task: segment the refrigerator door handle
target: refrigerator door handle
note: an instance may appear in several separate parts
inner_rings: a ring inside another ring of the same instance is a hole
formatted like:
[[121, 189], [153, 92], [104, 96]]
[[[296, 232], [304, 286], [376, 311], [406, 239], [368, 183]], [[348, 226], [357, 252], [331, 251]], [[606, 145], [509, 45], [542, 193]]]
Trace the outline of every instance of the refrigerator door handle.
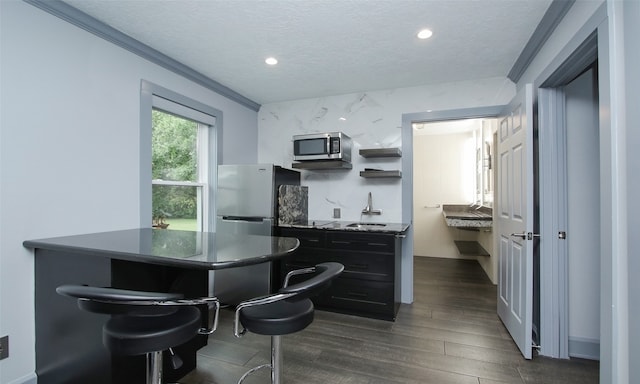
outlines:
[[264, 217], [250, 217], [230, 216], [222, 216], [222, 220], [231, 221], [235, 221], [256, 222], [260, 222], [264, 221]]

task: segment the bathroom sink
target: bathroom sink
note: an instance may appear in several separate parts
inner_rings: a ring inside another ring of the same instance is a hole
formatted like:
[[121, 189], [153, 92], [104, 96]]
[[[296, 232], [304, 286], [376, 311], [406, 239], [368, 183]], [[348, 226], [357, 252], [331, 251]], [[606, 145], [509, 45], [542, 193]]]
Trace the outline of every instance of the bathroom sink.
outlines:
[[352, 223], [345, 226], [348, 228], [375, 228], [384, 227], [387, 225], [383, 223], [370, 223], [358, 222], [356, 223]]

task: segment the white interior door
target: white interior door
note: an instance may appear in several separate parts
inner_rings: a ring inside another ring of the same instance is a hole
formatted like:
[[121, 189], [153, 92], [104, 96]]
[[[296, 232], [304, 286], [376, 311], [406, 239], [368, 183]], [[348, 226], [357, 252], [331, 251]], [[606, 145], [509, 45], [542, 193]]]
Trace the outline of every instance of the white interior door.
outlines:
[[497, 201], [498, 217], [499, 270], [498, 277], [498, 314], [526, 359], [530, 359], [532, 354], [533, 252], [533, 104], [532, 84], [526, 84], [499, 117], [498, 138], [498, 197]]

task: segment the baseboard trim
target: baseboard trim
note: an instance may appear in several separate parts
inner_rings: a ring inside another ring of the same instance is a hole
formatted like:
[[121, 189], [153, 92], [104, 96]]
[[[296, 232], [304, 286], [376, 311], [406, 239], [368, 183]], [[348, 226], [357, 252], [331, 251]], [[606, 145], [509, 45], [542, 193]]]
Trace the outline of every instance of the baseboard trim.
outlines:
[[600, 360], [600, 345], [599, 340], [585, 338], [575, 337], [569, 337], [569, 356], [572, 357], [588, 359], [593, 360]]
[[34, 371], [31, 373], [26, 375], [22, 377], [9, 382], [8, 384], [37, 384], [37, 376]]

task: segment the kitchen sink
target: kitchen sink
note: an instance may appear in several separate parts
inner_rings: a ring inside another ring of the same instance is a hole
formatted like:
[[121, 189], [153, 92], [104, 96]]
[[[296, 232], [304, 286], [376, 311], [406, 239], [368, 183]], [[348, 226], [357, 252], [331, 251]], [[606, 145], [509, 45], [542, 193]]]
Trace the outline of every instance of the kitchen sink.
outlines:
[[356, 223], [352, 223], [345, 226], [348, 228], [371, 228], [384, 227], [387, 225], [383, 223], [370, 223], [358, 222]]

